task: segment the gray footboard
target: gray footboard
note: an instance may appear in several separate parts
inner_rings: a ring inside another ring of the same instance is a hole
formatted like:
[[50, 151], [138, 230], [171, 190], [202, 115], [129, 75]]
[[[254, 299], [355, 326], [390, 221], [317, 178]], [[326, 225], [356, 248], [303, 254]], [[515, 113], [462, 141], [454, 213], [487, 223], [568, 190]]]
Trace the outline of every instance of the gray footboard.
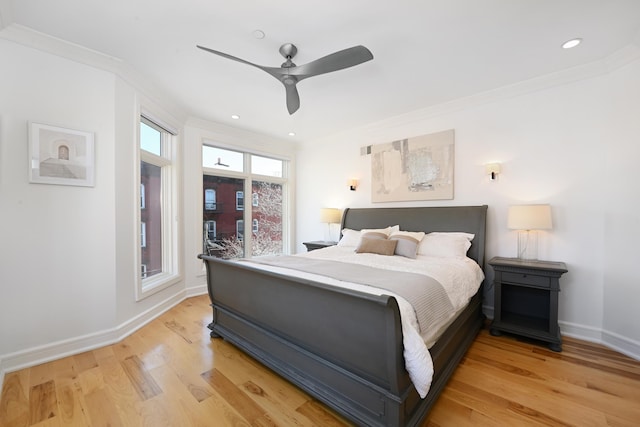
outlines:
[[436, 372], [431, 390], [426, 399], [420, 399], [404, 367], [402, 337], [399, 311], [395, 297], [376, 296], [264, 271], [245, 264], [201, 255], [207, 266], [208, 288], [213, 308], [212, 337], [219, 336], [236, 345], [284, 377], [359, 425], [374, 426], [409, 426], [419, 425], [481, 326], [480, 299], [477, 295], [468, 308], [456, 321], [442, 340], [432, 350]]
[[238, 262], [230, 262], [207, 256], [200, 256], [206, 261], [209, 291], [213, 308], [212, 336], [220, 335], [314, 396], [360, 424], [393, 426], [402, 425], [403, 397], [412, 386], [404, 368], [399, 310], [395, 299], [387, 296], [375, 296], [353, 291], [338, 289], [318, 283], [262, 271]]

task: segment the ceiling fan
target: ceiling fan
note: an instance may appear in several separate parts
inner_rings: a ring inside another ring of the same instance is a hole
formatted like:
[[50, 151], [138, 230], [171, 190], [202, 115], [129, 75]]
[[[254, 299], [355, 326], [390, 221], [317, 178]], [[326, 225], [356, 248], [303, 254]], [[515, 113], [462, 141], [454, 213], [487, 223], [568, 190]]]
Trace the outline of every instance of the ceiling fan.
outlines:
[[345, 49], [328, 55], [303, 65], [299, 66], [292, 62], [292, 58], [297, 54], [297, 48], [294, 44], [286, 43], [280, 47], [279, 52], [287, 60], [278, 67], [268, 67], [255, 64], [222, 52], [198, 45], [196, 46], [201, 49], [226, 58], [259, 68], [276, 78], [284, 85], [286, 92], [286, 98], [288, 113], [292, 114], [299, 109], [300, 103], [299, 95], [296, 86], [297, 83], [306, 78], [331, 72], [351, 67], [373, 59], [372, 53], [365, 47], [360, 45]]

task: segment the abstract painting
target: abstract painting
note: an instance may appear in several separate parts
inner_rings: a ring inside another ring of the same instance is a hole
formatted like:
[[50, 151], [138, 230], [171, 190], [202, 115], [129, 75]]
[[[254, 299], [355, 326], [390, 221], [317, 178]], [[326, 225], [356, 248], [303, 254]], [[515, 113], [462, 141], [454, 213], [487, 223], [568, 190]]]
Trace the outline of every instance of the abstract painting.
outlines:
[[372, 178], [372, 202], [416, 201], [453, 199], [454, 173], [454, 129], [415, 137], [372, 146], [371, 168]]

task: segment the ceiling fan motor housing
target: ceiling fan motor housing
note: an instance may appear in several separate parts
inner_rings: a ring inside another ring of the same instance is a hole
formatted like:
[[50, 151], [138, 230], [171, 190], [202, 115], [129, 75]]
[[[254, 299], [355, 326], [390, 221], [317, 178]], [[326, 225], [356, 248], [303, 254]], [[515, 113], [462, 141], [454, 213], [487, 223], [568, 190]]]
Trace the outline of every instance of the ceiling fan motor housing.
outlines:
[[291, 43], [285, 43], [280, 47], [279, 51], [281, 55], [287, 59], [290, 59], [294, 57], [297, 53], [297, 49], [295, 45]]

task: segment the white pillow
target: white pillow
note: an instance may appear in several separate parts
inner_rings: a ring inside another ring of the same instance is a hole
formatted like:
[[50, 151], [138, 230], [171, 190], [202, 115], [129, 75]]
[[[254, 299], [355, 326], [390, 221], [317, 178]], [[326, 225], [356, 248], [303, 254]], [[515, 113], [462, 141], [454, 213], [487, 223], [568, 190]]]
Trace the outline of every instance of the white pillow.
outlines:
[[421, 241], [418, 248], [418, 255], [432, 256], [437, 257], [466, 257], [467, 252], [471, 245], [471, 242], [475, 236], [474, 234], [459, 232], [433, 232], [425, 235]]
[[346, 228], [342, 230], [342, 237], [338, 243], [338, 246], [351, 246], [356, 247], [359, 245], [361, 236], [366, 233], [382, 233], [387, 237], [393, 232], [399, 231], [399, 227], [400, 226], [396, 225], [392, 227], [390, 226], [383, 229], [370, 229], [354, 230]]
[[419, 232], [399, 231], [392, 231], [390, 237], [397, 236], [401, 236], [399, 235], [411, 237], [419, 241], [421, 241], [423, 237], [424, 237], [426, 233], [424, 232]]
[[361, 232], [357, 230], [354, 230], [346, 228], [342, 230], [342, 236], [340, 240], [336, 246], [351, 246], [356, 247], [360, 240]]
[[360, 231], [362, 235], [363, 234], [371, 232], [376, 233], [382, 233], [386, 234], [387, 238], [392, 232], [396, 232], [399, 231], [399, 225], [394, 225], [396, 226], [389, 226], [383, 229], [363, 229]]

